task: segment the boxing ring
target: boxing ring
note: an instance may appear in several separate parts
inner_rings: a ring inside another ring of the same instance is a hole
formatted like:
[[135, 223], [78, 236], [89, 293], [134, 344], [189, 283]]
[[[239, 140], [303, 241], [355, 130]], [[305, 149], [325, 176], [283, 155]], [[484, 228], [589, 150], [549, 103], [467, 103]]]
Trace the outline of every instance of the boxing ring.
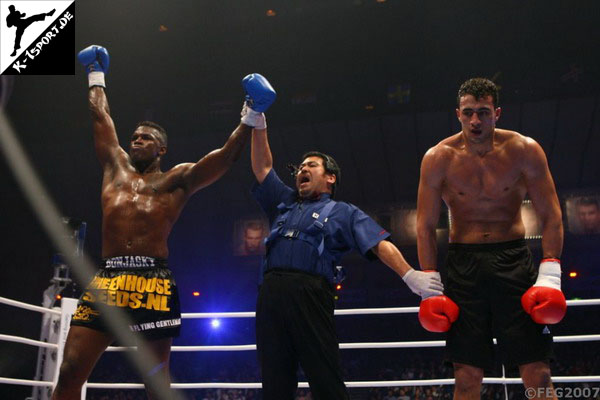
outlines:
[[[44, 229], [75, 274], [79, 282], [89, 282], [94, 273], [94, 266], [90, 259], [79, 252], [63, 225], [59, 212], [39, 179], [21, 146], [15, 133], [0, 107], [0, 147], [20, 186]], [[72, 314], [75, 310], [76, 300], [63, 298], [60, 308], [41, 307], [6, 298], [0, 296], [0, 304], [43, 314], [42, 326], [52, 326], [51, 333], [46, 341], [1, 334], [0, 340], [18, 345], [36, 346], [46, 350], [43, 367], [44, 371], [40, 371], [39, 358], [37, 374], [48, 378], [33, 380], [0, 377], [0, 384], [11, 385], [21, 385], [40, 388], [34, 399], [47, 399], [58, 378], [58, 370], [62, 361], [62, 354]], [[416, 348], [442, 347], [446, 344], [443, 340], [423, 341], [340, 343], [340, 350], [367, 349]], [[348, 388], [361, 388], [411, 386], [438, 386], [454, 384], [454, 379], [429, 379], [425, 380], [356, 381], [345, 382]], [[255, 382], [246, 383], [226, 382], [172, 383], [171, 388], [178, 389], [259, 389], [262, 384]], [[418, 312], [419, 307], [400, 307], [395, 308], [347, 309], [336, 310], [334, 314], [340, 317], [350, 315], [413, 314]], [[117, 338], [123, 342], [132, 342], [133, 334], [127, 328], [127, 322], [118, 311], [107, 307], [105, 311], [108, 316], [107, 323]], [[256, 344], [218, 346], [172, 346], [172, 352], [241, 351], [256, 351]], [[255, 312], [230, 312], [226, 313], [182, 313], [182, 319], [215, 318], [255, 318]], [[144, 371], [152, 358], [141, 352], [130, 352], [131, 348], [119, 347], [109, 347], [106, 351], [125, 351], [132, 355], [131, 360], [138, 371]], [[84, 385], [82, 395], [85, 399], [85, 388], [116, 389], [143, 389], [144, 385], [140, 383], [99, 383], [89, 382]], [[600, 375], [583, 376], [553, 376], [553, 383], [569, 383], [600, 382]], [[556, 336], [554, 342], [559, 343], [600, 341], [600, 334]], [[505, 377], [504, 370], [501, 377], [484, 377], [483, 384], [520, 384], [522, 379]], [[600, 306], [600, 299], [566, 301], [568, 307], [591, 306]], [[158, 384], [155, 389], [164, 399], [170, 396]], [[308, 382], [299, 382], [299, 388], [308, 388]]]
[[[46, 348], [57, 354], [56, 363], [52, 381], [29, 380], [0, 377], [0, 384], [37, 386], [49, 388], [56, 384], [57, 377], [71, 314], [75, 307], [76, 299], [63, 298], [61, 308], [56, 307], [50, 309], [0, 297], [0, 303], [17, 308], [51, 315], [61, 323], [58, 328], [59, 336], [57, 342], [52, 343], [21, 337], [0, 334], [0, 340], [9, 342]], [[419, 341], [340, 343], [340, 350], [365, 349], [418, 348], [444, 347], [445, 340]], [[345, 383], [348, 388], [399, 387], [412, 386], [433, 386], [454, 385], [454, 379], [429, 379], [425, 380], [363, 381], [350, 381]], [[209, 382], [172, 383], [171, 388], [178, 389], [261, 389], [261, 383]], [[335, 315], [340, 317], [352, 315], [411, 314], [418, 313], [419, 307], [398, 307], [390, 308], [340, 309], [335, 311]], [[172, 346], [172, 352], [209, 352], [256, 351], [256, 344], [204, 346]], [[255, 318], [255, 312], [225, 312], [221, 313], [182, 313], [182, 319], [231, 318]], [[84, 388], [97, 389], [144, 389], [143, 383], [101, 383], [87, 382]], [[555, 383], [579, 383], [600, 382], [600, 375], [586, 375], [584, 376], [553, 376], [551, 380]], [[555, 336], [554, 343], [562, 343], [600, 341], [600, 334]], [[483, 383], [507, 385], [523, 383], [520, 378], [503, 377], [484, 377]], [[600, 305], [600, 299], [589, 299], [585, 300], [567, 300], [567, 307], [596, 306]], [[129, 351], [132, 347], [109, 347], [106, 351]], [[308, 388], [308, 382], [299, 382], [299, 388]]]

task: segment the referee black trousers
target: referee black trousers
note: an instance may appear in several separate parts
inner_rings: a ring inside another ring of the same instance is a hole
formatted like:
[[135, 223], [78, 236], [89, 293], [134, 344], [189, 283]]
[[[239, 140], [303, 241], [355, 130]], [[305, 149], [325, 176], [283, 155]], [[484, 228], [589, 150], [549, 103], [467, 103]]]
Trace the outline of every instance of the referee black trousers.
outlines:
[[266, 273], [259, 292], [256, 319], [257, 349], [261, 369], [264, 400], [293, 400], [296, 394], [298, 364], [303, 368], [314, 400], [347, 400], [348, 396], [342, 377], [340, 365], [339, 346], [333, 318], [334, 302], [332, 289], [324, 278], [299, 272], [274, 270]]

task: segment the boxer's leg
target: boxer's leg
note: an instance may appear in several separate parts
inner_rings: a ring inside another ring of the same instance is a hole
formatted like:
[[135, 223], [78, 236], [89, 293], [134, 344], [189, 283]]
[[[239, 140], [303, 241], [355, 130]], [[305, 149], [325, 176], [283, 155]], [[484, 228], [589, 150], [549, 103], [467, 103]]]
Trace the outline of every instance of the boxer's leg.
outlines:
[[81, 389], [83, 384], [88, 378], [94, 366], [101, 355], [110, 344], [114, 340], [112, 336], [104, 332], [80, 326], [71, 326], [67, 338], [64, 350], [63, 360], [60, 369], [60, 373], [57, 385], [52, 396], [52, 400], [80, 400], [81, 396]]
[[148, 396], [150, 400], [157, 398], [155, 393], [150, 388], [147, 383], [150, 380], [159, 381], [159, 384], [169, 387], [170, 383], [169, 365], [170, 353], [172, 342], [172, 338], [162, 338], [164, 339], [150, 340], [143, 341], [138, 344], [138, 348], [153, 354], [156, 359], [157, 363], [150, 371], [148, 375], [143, 378]]

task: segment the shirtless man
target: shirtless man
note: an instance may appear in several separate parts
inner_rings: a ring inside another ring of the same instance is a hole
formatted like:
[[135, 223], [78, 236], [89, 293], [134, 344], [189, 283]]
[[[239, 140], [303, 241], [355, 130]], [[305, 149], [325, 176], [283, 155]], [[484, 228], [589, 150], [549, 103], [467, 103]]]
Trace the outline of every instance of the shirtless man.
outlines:
[[[67, 338], [59, 380], [52, 399], [80, 399], [82, 386], [101, 354], [114, 339], [101, 320], [97, 301], [124, 310], [132, 320], [131, 330], [139, 332], [144, 339], [140, 344], [152, 352], [159, 363], [151, 369], [153, 379], [169, 383], [169, 360], [172, 338], [178, 335], [181, 322], [176, 284], [167, 265], [168, 250], [167, 240], [172, 227], [190, 196], [219, 179], [239, 156], [253, 129], [242, 123], [235, 129], [223, 147], [211, 152], [196, 163], [182, 163], [165, 172], [160, 169], [161, 158], [167, 152], [167, 137], [163, 128], [152, 122], [140, 122], [131, 136], [129, 155], [120, 147], [105, 93], [104, 74], [108, 70], [109, 58], [107, 49], [97, 46], [90, 46], [80, 52], [78, 57], [88, 73], [89, 87], [88, 99], [92, 117], [96, 153], [103, 170], [102, 197], [102, 266], [81, 297]], [[156, 394], [148, 393], [151, 399]]]
[[[450, 244], [447, 259], [448, 277], [445, 294], [459, 306], [460, 314], [447, 333], [446, 360], [453, 364], [456, 381], [454, 399], [479, 399], [484, 370], [493, 368], [493, 337], [497, 337], [504, 364], [518, 367], [525, 386], [537, 398], [555, 398], [548, 362], [552, 357], [552, 336], [545, 324], [559, 322], [567, 308], [560, 287], [560, 257], [562, 249], [563, 231], [560, 206], [544, 152], [535, 141], [516, 132], [495, 128], [501, 113], [498, 103], [498, 91], [494, 83], [486, 79], [476, 78], [465, 82], [459, 89], [456, 115], [462, 126], [461, 132], [446, 138], [427, 152], [422, 160], [417, 213], [418, 253], [420, 264], [424, 270], [437, 270], [436, 230], [442, 199], [451, 212]], [[539, 268], [535, 267], [524, 237], [525, 231], [520, 212], [521, 204], [527, 193], [532, 201], [543, 228], [543, 259]], [[544, 298], [552, 301], [547, 307], [536, 305], [536, 300]]]

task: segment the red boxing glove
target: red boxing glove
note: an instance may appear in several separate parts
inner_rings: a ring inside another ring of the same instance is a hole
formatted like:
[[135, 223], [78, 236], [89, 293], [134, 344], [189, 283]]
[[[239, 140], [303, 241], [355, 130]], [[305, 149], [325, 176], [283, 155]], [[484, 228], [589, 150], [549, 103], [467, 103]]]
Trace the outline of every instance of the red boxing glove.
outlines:
[[534, 322], [541, 324], [555, 324], [561, 321], [566, 313], [566, 300], [560, 288], [560, 276], [561, 274], [560, 261], [556, 259], [545, 259], [541, 262], [536, 283], [522, 296], [521, 301], [524, 310], [530, 315]]
[[446, 296], [442, 295], [440, 296], [433, 296], [421, 301], [418, 316], [420, 322], [424, 329], [431, 332], [445, 332], [449, 330], [452, 323], [457, 320], [459, 313], [459, 308], [456, 303]]

